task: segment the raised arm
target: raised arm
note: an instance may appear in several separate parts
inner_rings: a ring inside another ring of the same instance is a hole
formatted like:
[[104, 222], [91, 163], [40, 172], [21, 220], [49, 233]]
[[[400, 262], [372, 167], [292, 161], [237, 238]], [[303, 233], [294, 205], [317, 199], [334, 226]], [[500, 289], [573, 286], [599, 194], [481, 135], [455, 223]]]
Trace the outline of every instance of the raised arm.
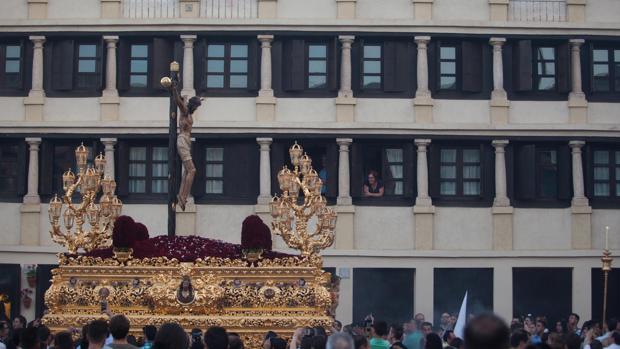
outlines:
[[174, 83], [171, 87], [173, 94], [173, 96], [177, 105], [180, 110], [182, 115], [186, 115], [188, 111], [185, 102], [181, 96], [180, 95], [177, 87], [177, 83]]

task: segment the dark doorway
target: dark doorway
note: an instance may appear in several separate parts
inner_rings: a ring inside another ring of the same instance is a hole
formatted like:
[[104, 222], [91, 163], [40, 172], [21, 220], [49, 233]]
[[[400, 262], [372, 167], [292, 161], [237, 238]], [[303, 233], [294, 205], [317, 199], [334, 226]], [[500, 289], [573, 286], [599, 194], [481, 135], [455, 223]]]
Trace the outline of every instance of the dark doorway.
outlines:
[[567, 319], [572, 310], [572, 268], [513, 268], [513, 317], [523, 317], [529, 314], [533, 316], [546, 316], [549, 327], [557, 321]]
[[415, 269], [403, 268], [355, 268], [353, 271], [353, 321], [358, 322], [363, 321], [368, 314], [372, 313], [377, 321], [383, 320], [389, 323], [401, 323], [412, 318], [414, 306], [414, 279]]
[[[620, 319], [620, 313], [620, 292], [620, 269], [615, 268], [610, 271], [608, 277], [607, 304], [607, 310], [606, 319], [615, 318]], [[604, 287], [603, 274], [601, 268], [592, 268], [591, 278], [592, 296], [592, 313], [593, 319], [602, 320], [603, 304], [603, 293]]]

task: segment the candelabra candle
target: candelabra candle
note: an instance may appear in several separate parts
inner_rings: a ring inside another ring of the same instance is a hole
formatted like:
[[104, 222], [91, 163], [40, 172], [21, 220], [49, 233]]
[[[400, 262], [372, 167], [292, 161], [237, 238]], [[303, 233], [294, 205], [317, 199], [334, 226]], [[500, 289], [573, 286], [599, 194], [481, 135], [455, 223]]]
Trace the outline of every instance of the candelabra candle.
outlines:
[[608, 250], [609, 248], [609, 226], [606, 226], [605, 229], [605, 250]]
[[[280, 235], [289, 247], [297, 249], [301, 251], [302, 256], [316, 255], [320, 250], [333, 245], [337, 215], [331, 208], [327, 207], [327, 201], [321, 195], [322, 182], [317, 173], [312, 167], [312, 161], [309, 155], [303, 153], [303, 148], [296, 143], [288, 150], [294, 168], [290, 170], [286, 166], [276, 175], [283, 195], [273, 197], [270, 204], [270, 212], [273, 218], [272, 227], [275, 234]], [[311, 220], [316, 215], [316, 225], [313, 231], [309, 231], [308, 226]], [[303, 203], [299, 202], [300, 190], [303, 195]]]

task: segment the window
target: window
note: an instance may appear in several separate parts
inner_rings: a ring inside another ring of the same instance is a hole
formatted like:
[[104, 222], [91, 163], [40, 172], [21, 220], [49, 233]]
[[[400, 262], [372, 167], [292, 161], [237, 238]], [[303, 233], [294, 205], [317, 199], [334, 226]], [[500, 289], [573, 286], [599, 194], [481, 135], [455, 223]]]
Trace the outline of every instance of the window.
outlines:
[[593, 194], [595, 198], [616, 198], [620, 197], [620, 151], [608, 150], [597, 150], [599, 149], [593, 151]]
[[207, 89], [244, 89], [248, 88], [248, 44], [226, 44], [207, 44], [207, 51], [206, 76], [206, 85]]
[[100, 83], [100, 79], [101, 75], [99, 61], [98, 45], [94, 44], [78, 44], [77, 51], [76, 89], [94, 89], [98, 87]]
[[149, 74], [149, 44], [132, 44], [130, 50], [129, 84], [130, 88], [148, 88]]
[[556, 75], [555, 52], [555, 47], [545, 47], [541, 46], [536, 48], [535, 89], [539, 91], [551, 91], [556, 89]]
[[572, 160], [569, 147], [565, 144], [542, 144], [526, 144], [516, 145], [514, 162], [515, 194], [517, 207], [522, 206], [534, 205], [538, 207], [566, 207], [572, 198]]
[[[76, 162], [75, 153], [76, 148], [82, 144], [85, 146], [88, 152], [87, 157], [87, 166], [93, 166], [94, 157], [103, 149], [98, 140], [89, 139], [52, 140], [44, 139], [41, 144], [41, 153], [40, 155], [41, 163], [39, 191], [40, 195], [49, 196], [55, 194], [61, 194], [64, 192], [62, 184], [62, 176], [68, 169], [77, 175], [78, 171]], [[80, 195], [76, 191], [76, 197]]]
[[23, 164], [19, 164], [19, 146], [15, 143], [2, 143], [0, 146], [0, 196], [6, 197], [7, 196], [13, 196], [17, 195], [18, 181], [18, 170]]
[[326, 89], [328, 86], [327, 82], [328, 66], [328, 48], [326, 44], [309, 44], [307, 49], [308, 53], [308, 69], [307, 73], [308, 79], [307, 84], [307, 88], [312, 89]]
[[388, 188], [388, 195], [404, 195], [404, 163], [403, 148], [387, 148], [385, 151], [387, 163], [388, 170], [385, 177], [391, 179], [391, 184]]
[[481, 158], [480, 149], [442, 148], [440, 149], [440, 187], [439, 191], [441, 196], [479, 196], [481, 192]]
[[439, 58], [440, 65], [439, 66], [439, 90], [457, 90], [457, 63], [456, 52], [457, 50], [455, 46], [441, 46], [439, 52], [440, 53]]
[[207, 147], [206, 150], [206, 194], [224, 194], [224, 148], [220, 147]]
[[608, 92], [620, 92], [620, 49], [612, 48], [595, 48], [592, 51], [592, 88], [593, 92], [599, 92], [603, 93]]
[[0, 76], [1, 80], [0, 85], [3, 89], [22, 89], [23, 65], [22, 66], [23, 57], [22, 46], [19, 44], [8, 44], [0, 46], [0, 58], [1, 56], [3, 65]]
[[363, 44], [363, 51], [362, 74], [362, 88], [370, 90], [375, 89], [381, 89], [382, 83], [382, 46], [378, 44]]
[[557, 151], [553, 149], [546, 149], [536, 149], [537, 165], [537, 196], [540, 198], [556, 198], [558, 191], [558, 170]]
[[168, 148], [157, 146], [131, 146], [129, 149], [129, 194], [165, 194], [168, 190]]

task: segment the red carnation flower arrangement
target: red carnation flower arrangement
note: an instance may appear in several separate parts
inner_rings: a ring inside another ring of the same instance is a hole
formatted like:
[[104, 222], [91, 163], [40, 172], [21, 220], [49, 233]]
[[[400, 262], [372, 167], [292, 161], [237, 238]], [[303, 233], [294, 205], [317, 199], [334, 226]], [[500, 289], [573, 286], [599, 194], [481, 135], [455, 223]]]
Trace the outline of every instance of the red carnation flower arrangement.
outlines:
[[241, 249], [262, 249], [269, 252], [272, 248], [271, 232], [269, 228], [258, 215], [250, 215], [242, 222], [241, 239]]
[[115, 222], [112, 234], [112, 244], [114, 248], [124, 249], [133, 248], [138, 243], [149, 239], [148, 229], [144, 224], [135, 222], [130, 216], [123, 215], [118, 217]]

